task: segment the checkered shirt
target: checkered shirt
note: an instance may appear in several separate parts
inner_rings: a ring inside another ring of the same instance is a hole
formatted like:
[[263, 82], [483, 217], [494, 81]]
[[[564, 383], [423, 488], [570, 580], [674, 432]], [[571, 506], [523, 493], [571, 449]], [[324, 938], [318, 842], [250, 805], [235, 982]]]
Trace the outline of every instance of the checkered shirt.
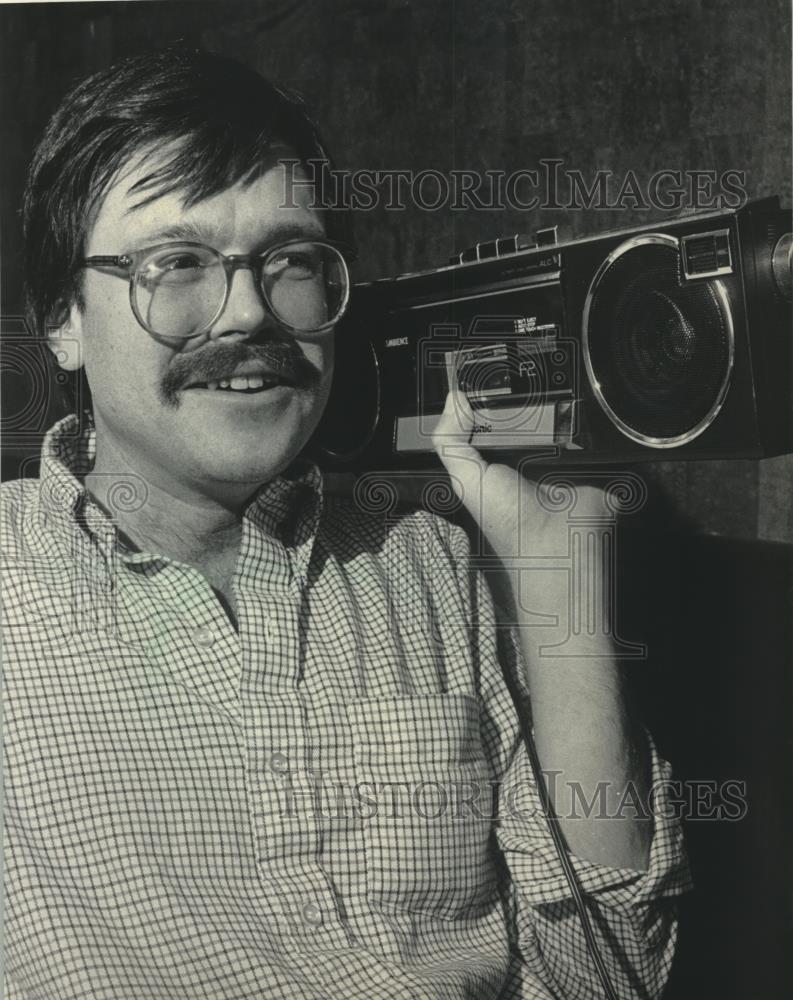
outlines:
[[[493, 606], [463, 530], [424, 510], [383, 515], [350, 500], [323, 496], [319, 470], [298, 465], [265, 487], [247, 509], [233, 586], [239, 615], [236, 630], [206, 579], [193, 566], [121, 546], [113, 523], [81, 484], [94, 456], [94, 437], [69, 416], [50, 431], [44, 443], [40, 477], [3, 486], [5, 963], [7, 1000], [170, 1000], [460, 998], [595, 998], [601, 995], [541, 807], [499, 663]], [[647, 873], [574, 860], [619, 997], [657, 997], [668, 973], [675, 941], [675, 896], [688, 885], [680, 829], [660, 803]], [[117, 507], [139, 503], [146, 484], [132, 480], [112, 500]], [[670, 770], [652, 749], [653, 780], [668, 778]]]

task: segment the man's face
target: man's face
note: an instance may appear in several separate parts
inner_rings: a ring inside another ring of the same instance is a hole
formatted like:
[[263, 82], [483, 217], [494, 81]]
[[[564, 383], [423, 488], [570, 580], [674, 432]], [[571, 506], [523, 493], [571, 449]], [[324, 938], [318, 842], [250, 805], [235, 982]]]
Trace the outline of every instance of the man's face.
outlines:
[[[77, 338], [91, 391], [97, 435], [97, 463], [119, 465], [102, 471], [113, 473], [135, 472], [176, 496], [204, 495], [219, 498], [238, 498], [281, 472], [308, 441], [327, 401], [332, 373], [332, 334], [298, 336], [281, 329], [265, 307], [253, 271], [242, 267], [233, 273], [225, 309], [206, 334], [181, 340], [153, 335], [142, 328], [130, 308], [128, 281], [106, 270], [86, 269], [84, 283], [84, 309], [71, 308], [67, 334]], [[259, 252], [293, 237], [324, 238], [320, 216], [307, 207], [311, 194], [302, 187], [291, 196], [291, 207], [283, 207], [285, 184], [283, 167], [276, 164], [248, 185], [237, 184], [186, 209], [178, 191], [137, 207], [143, 195], [129, 191], [134, 183], [151, 171], [152, 161], [144, 161], [124, 172], [109, 189], [93, 221], [85, 256], [120, 254], [180, 239], [201, 242], [226, 255]], [[203, 387], [208, 382], [236, 376], [254, 376], [247, 392]], [[259, 388], [261, 372], [270, 376], [282, 358], [287, 382]]]

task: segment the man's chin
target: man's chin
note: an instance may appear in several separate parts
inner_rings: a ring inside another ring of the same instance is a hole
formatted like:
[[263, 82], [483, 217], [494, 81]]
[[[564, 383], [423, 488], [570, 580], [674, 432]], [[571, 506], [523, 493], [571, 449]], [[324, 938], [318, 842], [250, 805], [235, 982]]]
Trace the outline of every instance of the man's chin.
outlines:
[[287, 468], [302, 451], [308, 436], [304, 434], [297, 434], [284, 441], [266, 440], [263, 448], [263, 434], [247, 448], [239, 446], [243, 443], [238, 440], [226, 447], [212, 444], [196, 456], [194, 476], [197, 485], [209, 486], [213, 492], [222, 491], [224, 486], [230, 487], [236, 492], [247, 486], [252, 491], [275, 478]]
[[177, 419], [174, 429], [179, 431], [169, 445], [174, 464], [189, 468], [191, 481], [199, 491], [207, 490], [216, 496], [231, 492], [236, 497], [247, 488], [251, 492], [275, 478], [289, 466], [304, 448], [319, 421], [321, 411], [316, 407], [298, 407], [294, 401], [283, 409], [260, 414], [258, 419], [251, 419], [247, 412], [230, 415], [224, 407], [218, 407], [211, 420], [206, 419], [206, 415], [190, 414], [191, 420]]

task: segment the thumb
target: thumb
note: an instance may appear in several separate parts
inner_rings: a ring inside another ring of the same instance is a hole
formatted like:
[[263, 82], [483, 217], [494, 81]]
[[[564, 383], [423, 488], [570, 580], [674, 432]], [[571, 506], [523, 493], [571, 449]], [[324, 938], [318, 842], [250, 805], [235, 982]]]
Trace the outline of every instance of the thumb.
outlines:
[[496, 552], [503, 557], [519, 551], [520, 541], [520, 488], [525, 483], [515, 470], [502, 463], [489, 463], [470, 442], [475, 422], [474, 413], [466, 396], [459, 390], [453, 390], [447, 398], [444, 411], [433, 435], [433, 444], [440, 459], [450, 476], [452, 487], [481, 529]]
[[481, 518], [481, 483], [488, 464], [475, 447], [470, 443], [475, 423], [475, 417], [467, 396], [457, 388], [453, 388], [447, 396], [443, 412], [432, 436], [432, 443], [439, 458], [449, 474], [454, 491], [478, 522]]

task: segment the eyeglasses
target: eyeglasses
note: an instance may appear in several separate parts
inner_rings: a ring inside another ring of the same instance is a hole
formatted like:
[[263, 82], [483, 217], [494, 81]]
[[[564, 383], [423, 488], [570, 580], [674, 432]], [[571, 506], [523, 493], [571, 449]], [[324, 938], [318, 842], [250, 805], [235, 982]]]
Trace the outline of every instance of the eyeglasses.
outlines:
[[115, 256], [91, 256], [82, 260], [81, 266], [116, 269], [128, 276], [131, 308], [139, 323], [150, 333], [164, 337], [191, 338], [207, 332], [219, 318], [227, 303], [232, 275], [238, 268], [248, 268], [253, 272], [267, 308], [279, 325], [294, 333], [319, 334], [332, 328], [344, 313], [349, 299], [350, 281], [345, 255], [353, 260], [351, 248], [333, 242], [294, 239], [273, 247], [261, 254], [225, 255], [201, 243], [181, 242], [163, 244]]

